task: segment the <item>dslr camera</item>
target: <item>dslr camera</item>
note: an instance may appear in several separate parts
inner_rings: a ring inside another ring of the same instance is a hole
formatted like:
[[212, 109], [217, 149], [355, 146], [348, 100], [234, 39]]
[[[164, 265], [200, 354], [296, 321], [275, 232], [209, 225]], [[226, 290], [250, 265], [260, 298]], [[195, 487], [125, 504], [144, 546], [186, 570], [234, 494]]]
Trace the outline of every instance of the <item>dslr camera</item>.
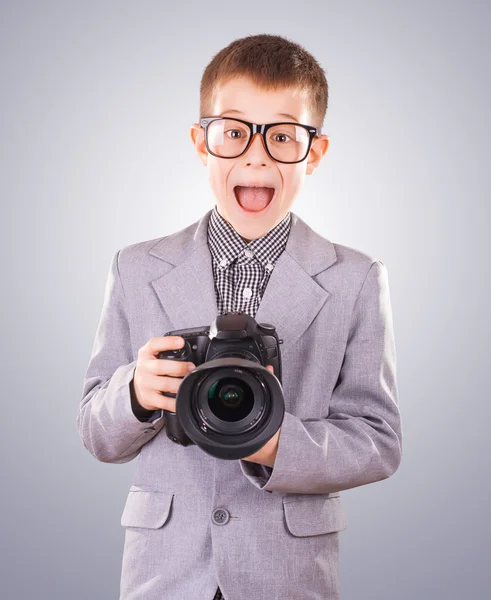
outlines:
[[[163, 410], [167, 436], [174, 442], [183, 446], [195, 445], [214, 457], [231, 460], [243, 458], [256, 452], [267, 443], [281, 426], [285, 411], [284, 397], [281, 382], [281, 360], [279, 346], [284, 341], [279, 339], [275, 327], [267, 323], [257, 323], [254, 318], [243, 312], [227, 312], [217, 316], [210, 327], [206, 326], [170, 331], [163, 336], [180, 336], [185, 340], [181, 349], [158, 352], [157, 358], [193, 362], [197, 367], [184, 377], [176, 394], [162, 391], [163, 395], [176, 398], [176, 412]], [[274, 375], [265, 366], [269, 364], [274, 367]]]

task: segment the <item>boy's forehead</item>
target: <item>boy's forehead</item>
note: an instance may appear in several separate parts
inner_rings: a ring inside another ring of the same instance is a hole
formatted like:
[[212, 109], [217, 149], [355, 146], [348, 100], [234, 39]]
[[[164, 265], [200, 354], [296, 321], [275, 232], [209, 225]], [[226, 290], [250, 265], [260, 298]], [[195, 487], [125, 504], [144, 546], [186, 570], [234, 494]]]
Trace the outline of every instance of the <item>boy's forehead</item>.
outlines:
[[265, 122], [273, 120], [295, 120], [301, 123], [308, 123], [310, 114], [306, 90], [289, 86], [285, 86], [271, 89], [260, 87], [247, 78], [238, 77], [224, 83], [218, 84], [215, 90], [213, 101], [213, 116], [220, 116], [224, 113], [228, 116], [240, 118], [257, 122]]

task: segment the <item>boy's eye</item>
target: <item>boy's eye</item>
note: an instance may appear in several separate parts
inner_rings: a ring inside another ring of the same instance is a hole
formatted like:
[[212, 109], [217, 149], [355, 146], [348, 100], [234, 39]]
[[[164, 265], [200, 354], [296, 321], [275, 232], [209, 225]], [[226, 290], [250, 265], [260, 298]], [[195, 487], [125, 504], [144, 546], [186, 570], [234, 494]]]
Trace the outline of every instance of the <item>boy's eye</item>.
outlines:
[[225, 131], [227, 132], [225, 133], [230, 133], [231, 135], [229, 136], [233, 138], [231, 139], [240, 139], [240, 135], [232, 135], [236, 133], [238, 134], [242, 134], [243, 132], [237, 129], [230, 129]]
[[[280, 142], [286, 141], [285, 138], [291, 139], [289, 137], [289, 136], [283, 133], [276, 133], [271, 137], [273, 137], [273, 141], [282, 143]], [[281, 139], [276, 139], [279, 138]]]

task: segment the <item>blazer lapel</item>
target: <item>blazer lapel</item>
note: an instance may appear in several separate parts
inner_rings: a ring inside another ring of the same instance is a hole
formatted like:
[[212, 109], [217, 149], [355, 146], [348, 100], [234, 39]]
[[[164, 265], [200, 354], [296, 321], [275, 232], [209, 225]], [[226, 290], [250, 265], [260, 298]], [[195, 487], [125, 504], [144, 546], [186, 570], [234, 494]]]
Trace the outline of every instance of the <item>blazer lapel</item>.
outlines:
[[[292, 212], [291, 228], [285, 250], [278, 258], [255, 316], [257, 322], [266, 322], [275, 325], [279, 336], [283, 340], [282, 353], [295, 343], [312, 322], [330, 295], [313, 277], [337, 261], [334, 245], [311, 229], [305, 222]], [[174, 266], [151, 283], [174, 329], [209, 326], [218, 314], [211, 256], [207, 241], [207, 227], [212, 208], [198, 221], [184, 229], [165, 237], [150, 250], [150, 254]]]

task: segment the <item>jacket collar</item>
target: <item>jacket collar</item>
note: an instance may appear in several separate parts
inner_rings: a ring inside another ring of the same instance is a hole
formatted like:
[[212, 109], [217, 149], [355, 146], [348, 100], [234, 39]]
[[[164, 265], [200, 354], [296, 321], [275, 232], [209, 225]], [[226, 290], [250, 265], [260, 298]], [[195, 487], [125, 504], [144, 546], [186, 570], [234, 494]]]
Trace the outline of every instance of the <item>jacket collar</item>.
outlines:
[[[255, 317], [256, 321], [275, 325], [279, 336], [284, 342], [281, 348], [282, 353], [296, 342], [314, 319], [331, 294], [313, 278], [336, 262], [337, 258], [333, 243], [315, 232], [295, 213], [291, 212], [291, 227], [286, 247], [276, 262]], [[201, 218], [185, 228], [162, 238], [150, 249], [149, 253], [165, 262], [168, 267], [164, 273], [151, 282], [166, 314], [176, 329], [211, 325], [218, 315], [211, 256], [207, 236], [208, 222], [213, 209], [209, 209]]]

